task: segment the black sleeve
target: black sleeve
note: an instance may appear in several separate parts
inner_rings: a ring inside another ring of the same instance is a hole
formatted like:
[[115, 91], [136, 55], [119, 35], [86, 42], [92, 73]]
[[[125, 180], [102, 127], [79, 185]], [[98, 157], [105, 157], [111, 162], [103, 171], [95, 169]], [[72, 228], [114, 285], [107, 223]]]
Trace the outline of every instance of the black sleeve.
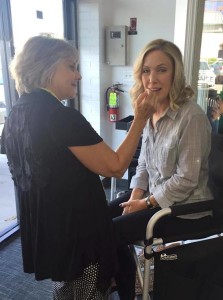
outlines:
[[0, 153], [2, 154], [6, 154], [5, 143], [5, 139], [4, 128], [6, 127], [3, 127], [2, 135], [1, 138], [0, 143], [1, 141], [0, 146]]
[[93, 145], [99, 143], [103, 140], [97, 133], [86, 119], [79, 112], [72, 108], [66, 107], [61, 107], [52, 113], [49, 119], [48, 126], [51, 137], [55, 141], [57, 145], [64, 146], [82, 146]]

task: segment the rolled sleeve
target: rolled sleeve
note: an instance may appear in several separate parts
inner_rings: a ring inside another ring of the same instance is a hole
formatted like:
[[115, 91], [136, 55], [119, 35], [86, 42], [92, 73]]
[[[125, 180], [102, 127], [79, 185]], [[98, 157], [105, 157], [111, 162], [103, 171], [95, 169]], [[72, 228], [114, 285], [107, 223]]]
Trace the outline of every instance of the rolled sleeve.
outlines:
[[[148, 177], [149, 179], [148, 172], [146, 167], [145, 154], [146, 148], [146, 144], [145, 142], [142, 142], [142, 145], [139, 158], [138, 161], [138, 165], [136, 169], [136, 173], [132, 178], [130, 186], [131, 189], [136, 188], [143, 189], [141, 190], [147, 191], [148, 189]], [[143, 136], [143, 141], [146, 139]], [[145, 131], [144, 134], [145, 136]]]
[[172, 205], [173, 205], [174, 202], [169, 200], [168, 199], [165, 195], [165, 191], [162, 186], [161, 184], [160, 186], [159, 186], [153, 191], [153, 195], [156, 201], [159, 205], [162, 208], [166, 208]]
[[134, 176], [133, 177], [131, 181], [130, 187], [131, 189], [136, 188], [143, 189], [141, 190], [147, 191], [148, 187], [148, 174], [146, 170], [143, 171], [145, 172], [140, 172], [138, 173]]

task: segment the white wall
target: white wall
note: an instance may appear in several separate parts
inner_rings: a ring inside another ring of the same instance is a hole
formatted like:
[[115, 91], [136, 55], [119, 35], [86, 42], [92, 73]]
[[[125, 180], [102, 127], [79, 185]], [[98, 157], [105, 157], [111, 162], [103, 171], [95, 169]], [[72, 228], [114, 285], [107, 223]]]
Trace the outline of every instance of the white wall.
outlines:
[[[78, 12], [79, 18], [78, 22], [79, 30], [80, 70], [83, 78], [80, 85], [81, 107], [81, 111], [88, 120], [109, 145], [114, 149], [118, 146], [126, 135], [125, 131], [115, 129], [115, 124], [107, 121], [107, 117], [105, 95], [106, 89], [113, 84], [118, 82], [123, 84], [123, 72], [127, 70], [131, 70], [137, 54], [144, 45], [154, 39], [161, 38], [176, 42], [183, 52], [184, 46], [184, 41], [183, 37], [185, 33], [186, 9], [187, 0], [137, 0], [79, 0], [78, 7]], [[105, 39], [105, 26], [116, 25], [124, 25], [129, 26], [131, 17], [137, 17], [137, 35], [128, 35], [127, 41], [128, 45], [128, 51], [127, 55], [128, 61], [128, 66], [110, 66], [105, 63], [104, 49]], [[126, 92], [120, 96], [120, 119], [133, 113], [130, 98], [128, 92], [132, 84], [124, 84], [121, 88]]]
[[[17, 52], [21, 48], [28, 38], [38, 34], [47, 32], [52, 34], [56, 37], [63, 38], [63, 15], [62, 0], [24, 0], [10, 0], [12, 19], [13, 32], [14, 44]], [[38, 19], [36, 15], [37, 10], [43, 12], [43, 19]], [[52, 11], [52, 6], [53, 8], [53, 14]]]
[[175, 17], [174, 39], [174, 41], [178, 46], [180, 49], [182, 53], [184, 53], [185, 45], [185, 38], [186, 28], [187, 12], [188, 0], [176, 0]]

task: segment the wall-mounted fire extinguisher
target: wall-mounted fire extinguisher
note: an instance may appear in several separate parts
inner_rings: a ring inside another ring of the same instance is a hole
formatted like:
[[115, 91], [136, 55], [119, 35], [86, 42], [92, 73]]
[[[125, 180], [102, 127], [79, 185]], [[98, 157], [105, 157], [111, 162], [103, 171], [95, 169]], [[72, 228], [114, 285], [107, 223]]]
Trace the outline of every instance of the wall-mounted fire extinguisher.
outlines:
[[119, 115], [120, 101], [119, 94], [124, 92], [123, 90], [119, 89], [119, 85], [122, 85], [120, 84], [115, 84], [107, 88], [106, 93], [106, 102], [108, 114], [109, 121], [111, 122], [115, 122], [119, 120]]

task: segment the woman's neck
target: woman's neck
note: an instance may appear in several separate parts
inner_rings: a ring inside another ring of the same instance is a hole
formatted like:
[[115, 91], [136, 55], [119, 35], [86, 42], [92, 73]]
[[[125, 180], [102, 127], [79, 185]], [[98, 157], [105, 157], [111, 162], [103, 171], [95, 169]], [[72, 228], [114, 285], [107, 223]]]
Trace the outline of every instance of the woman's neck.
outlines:
[[156, 110], [153, 115], [151, 119], [153, 127], [155, 127], [155, 125], [160, 118], [164, 115], [169, 108], [170, 107], [169, 102], [165, 102], [165, 103], [158, 104]]
[[54, 92], [53, 93], [50, 89], [46, 88], [40, 88], [48, 92], [60, 101]]

